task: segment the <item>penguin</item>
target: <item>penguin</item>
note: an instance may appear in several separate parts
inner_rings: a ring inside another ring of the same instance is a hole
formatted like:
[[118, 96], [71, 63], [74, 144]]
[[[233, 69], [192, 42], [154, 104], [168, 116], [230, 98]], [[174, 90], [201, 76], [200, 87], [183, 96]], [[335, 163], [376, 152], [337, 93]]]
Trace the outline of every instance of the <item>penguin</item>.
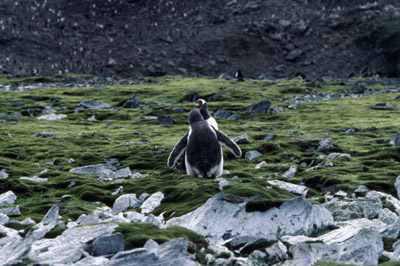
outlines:
[[204, 119], [209, 125], [213, 127], [217, 130], [219, 129], [216, 121], [210, 114], [208, 110], [207, 104], [205, 100], [201, 99], [200, 99], [195, 102], [196, 109], [197, 107], [198, 111], [199, 109], [201, 114]]
[[241, 71], [242, 70], [238, 70], [235, 74], [235, 79], [236, 77], [237, 81], [244, 81], [244, 77]]
[[223, 156], [221, 144], [224, 146], [237, 157], [241, 157], [242, 153], [238, 145], [234, 142], [226, 135], [207, 123], [202, 116], [199, 110], [193, 109], [189, 114], [189, 128], [182, 138], [178, 142], [170, 153], [167, 164], [171, 169], [183, 153], [185, 153], [185, 159], [186, 171], [188, 175], [200, 177], [217, 177], [221, 175], [223, 171]]

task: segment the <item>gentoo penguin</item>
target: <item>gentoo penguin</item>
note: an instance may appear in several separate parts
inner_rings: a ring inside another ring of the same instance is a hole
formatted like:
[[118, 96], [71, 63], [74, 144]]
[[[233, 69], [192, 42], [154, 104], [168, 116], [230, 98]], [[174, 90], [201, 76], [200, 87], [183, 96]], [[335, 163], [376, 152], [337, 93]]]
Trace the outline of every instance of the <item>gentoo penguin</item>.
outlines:
[[205, 100], [201, 99], [200, 99], [195, 102], [195, 103], [196, 108], [201, 111], [200, 112], [205, 121], [211, 126], [213, 126], [217, 131], [218, 129], [218, 125], [216, 121], [210, 114], [208, 110], [207, 104]]
[[221, 175], [223, 171], [223, 157], [221, 144], [223, 145], [237, 157], [240, 157], [242, 153], [238, 145], [234, 142], [226, 135], [208, 124], [202, 116], [199, 110], [193, 109], [189, 114], [189, 129], [185, 134], [178, 142], [170, 154], [167, 163], [170, 168], [174, 166], [181, 155], [185, 152], [185, 157], [186, 171], [188, 175], [200, 177], [216, 177]]
[[244, 81], [244, 78], [242, 73], [241, 70], [238, 70], [235, 74], [235, 78], [239, 81]]

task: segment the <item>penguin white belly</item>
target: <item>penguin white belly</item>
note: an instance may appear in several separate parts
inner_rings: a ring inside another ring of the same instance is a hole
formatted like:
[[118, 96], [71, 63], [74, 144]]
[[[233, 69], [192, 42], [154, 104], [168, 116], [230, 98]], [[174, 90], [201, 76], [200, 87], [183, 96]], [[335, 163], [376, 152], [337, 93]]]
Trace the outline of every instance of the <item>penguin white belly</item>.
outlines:
[[209, 125], [216, 129], [217, 131], [218, 129], [218, 125], [216, 121], [213, 117], [208, 118], [207, 120], [205, 120], [208, 124]]

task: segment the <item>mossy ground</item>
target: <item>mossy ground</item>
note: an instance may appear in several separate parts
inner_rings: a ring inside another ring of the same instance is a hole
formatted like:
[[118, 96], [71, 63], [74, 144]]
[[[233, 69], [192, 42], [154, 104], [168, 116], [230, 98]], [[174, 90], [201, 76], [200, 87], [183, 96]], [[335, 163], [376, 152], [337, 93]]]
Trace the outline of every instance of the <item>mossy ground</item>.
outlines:
[[[239, 144], [243, 152], [256, 149], [264, 155], [251, 161], [243, 158], [236, 159], [224, 149], [225, 167], [230, 173], [223, 176], [231, 183], [224, 188], [224, 193], [231, 193], [242, 197], [261, 196], [260, 200], [252, 204], [251, 208], [275, 206], [295, 195], [268, 184], [266, 177], [277, 173], [277, 179], [294, 163], [300, 170], [289, 182], [304, 183], [311, 188], [308, 196], [314, 200], [322, 199], [325, 192], [343, 190], [350, 193], [359, 185], [397, 195], [393, 184], [400, 171], [400, 148], [392, 147], [389, 142], [390, 137], [400, 129], [399, 110], [388, 111], [372, 110], [370, 106], [384, 102], [388, 105], [398, 105], [397, 94], [391, 93], [300, 104], [298, 109], [289, 109], [279, 113], [251, 115], [243, 109], [259, 100], [270, 99], [273, 106], [287, 107], [290, 103], [283, 101], [298, 95], [325, 93], [339, 93], [345, 88], [351, 92], [352, 83], [332, 80], [319, 87], [311, 86], [307, 81], [293, 80], [248, 80], [241, 82], [207, 78], [162, 77], [155, 79], [148, 79], [142, 84], [123, 86], [104, 86], [100, 89], [91, 87], [39, 89], [8, 92], [0, 91], [0, 112], [9, 115], [15, 112], [26, 114], [28, 108], [42, 108], [49, 105], [52, 98], [61, 97], [52, 108], [63, 108], [67, 118], [55, 121], [43, 121], [29, 116], [15, 117], [11, 121], [0, 121], [0, 169], [5, 168], [10, 177], [0, 181], [0, 193], [12, 190], [17, 196], [22, 215], [18, 220], [31, 217], [38, 223], [52, 205], [58, 204], [63, 220], [74, 219], [104, 204], [111, 207], [117, 196], [110, 195], [121, 185], [110, 182], [101, 183], [94, 177], [69, 173], [70, 168], [99, 163], [104, 163], [105, 159], [118, 158], [121, 168], [129, 167], [133, 170], [149, 176], [123, 182], [124, 193], [153, 193], [162, 190], [166, 196], [161, 206], [154, 211], [155, 216], [165, 211], [165, 218], [176, 217], [194, 210], [215, 194], [220, 193], [217, 182], [211, 179], [201, 179], [188, 176], [183, 171], [161, 174], [167, 169], [166, 162], [173, 145], [182, 137], [188, 127], [187, 114], [194, 106], [192, 102], [185, 103], [181, 101], [185, 95], [197, 91], [200, 97], [205, 99], [218, 92], [222, 97], [208, 103], [210, 111], [222, 109], [241, 115], [239, 120], [217, 119], [221, 131], [232, 138], [245, 134], [249, 136], [250, 144]], [[314, 165], [322, 161], [316, 156], [333, 152], [351, 153], [352, 159], [340, 158], [332, 159], [333, 167], [322, 167], [313, 171], [306, 171], [307, 167], [299, 166], [303, 162], [310, 164], [314, 159]], [[306, 142], [298, 140], [310, 137], [327, 138], [335, 144], [333, 150], [322, 152], [307, 152], [308, 148], [316, 144], [312, 141]], [[95, 100], [113, 105], [117, 110], [83, 110], [74, 114], [74, 110], [83, 100]], [[175, 122], [172, 126], [159, 126], [152, 120], [140, 119], [145, 115], [159, 116], [170, 115]], [[117, 107], [134, 94], [148, 108], [125, 109]], [[18, 179], [23, 176], [48, 177], [49, 182], [37, 183]], [[32, 135], [43, 131], [56, 133], [49, 137], [36, 137]], [[261, 140], [273, 131], [277, 136], [268, 142]], [[171, 113], [171, 108], [183, 107], [186, 113]], [[266, 161], [267, 165], [258, 170], [253, 167], [262, 161]], [[63, 202], [59, 199], [66, 194], [73, 196], [71, 200]], [[382, 85], [369, 85], [368, 89], [383, 90]], [[343, 133], [341, 129], [355, 128], [355, 133]], [[98, 121], [90, 122], [86, 120], [94, 114]], [[66, 189], [71, 180], [77, 184], [70, 189]], [[24, 106], [14, 105], [15, 101], [23, 102]], [[157, 149], [165, 149], [164, 153], [156, 154]], [[120, 145], [127, 142], [143, 144]], [[67, 164], [70, 158], [74, 159], [75, 163]], [[298, 130], [296, 135], [291, 134], [290, 130]], [[40, 174], [43, 169], [49, 169], [46, 173]], [[369, 171], [363, 171], [363, 166], [368, 167]], [[6, 78], [1, 78], [0, 82], [7, 82]]]

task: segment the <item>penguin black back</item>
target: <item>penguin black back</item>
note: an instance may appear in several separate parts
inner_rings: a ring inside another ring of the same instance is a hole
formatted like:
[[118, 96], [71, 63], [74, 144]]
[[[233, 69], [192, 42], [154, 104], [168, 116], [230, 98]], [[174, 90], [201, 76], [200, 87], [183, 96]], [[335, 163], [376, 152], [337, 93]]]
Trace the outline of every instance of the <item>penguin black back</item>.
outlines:
[[222, 153], [220, 145], [215, 132], [202, 117], [200, 111], [195, 109], [190, 112], [189, 117], [189, 121], [190, 125], [189, 134], [186, 152], [187, 160], [191, 166], [195, 171], [201, 173], [202, 177], [207, 177], [218, 165], [221, 160]]

